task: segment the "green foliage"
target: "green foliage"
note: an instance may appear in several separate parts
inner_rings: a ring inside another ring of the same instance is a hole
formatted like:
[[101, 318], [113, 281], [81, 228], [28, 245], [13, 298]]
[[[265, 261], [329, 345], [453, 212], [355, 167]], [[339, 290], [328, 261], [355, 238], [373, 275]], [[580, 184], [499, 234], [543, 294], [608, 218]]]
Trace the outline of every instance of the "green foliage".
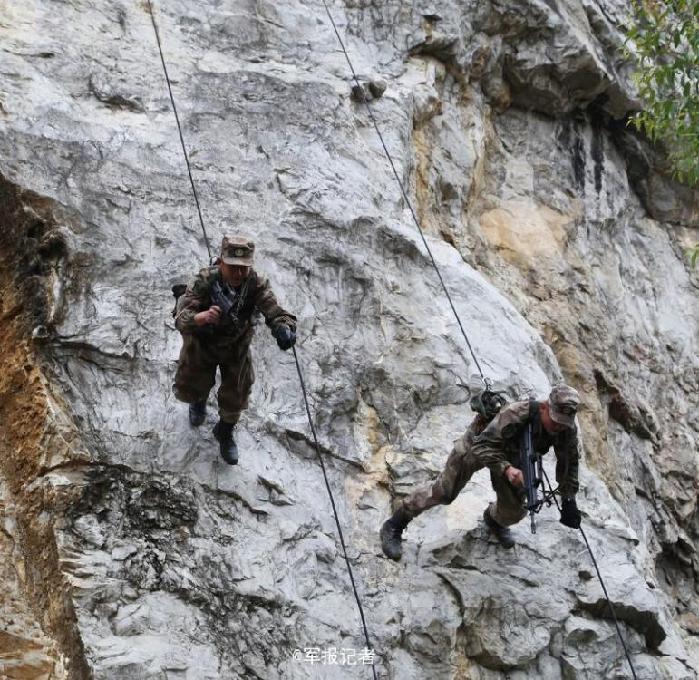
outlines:
[[628, 35], [627, 52], [637, 60], [638, 66], [635, 77], [645, 109], [634, 116], [631, 122], [651, 139], [662, 142], [667, 146], [675, 177], [691, 186], [699, 183], [699, 0], [631, 0], [635, 18]]
[[698, 259], [699, 259], [699, 244], [696, 244], [693, 249], [689, 249], [688, 254], [692, 267], [695, 267]]
[[[628, 33], [627, 52], [637, 60], [635, 78], [645, 109], [632, 117], [631, 123], [653, 140], [662, 142], [667, 146], [675, 178], [689, 185], [699, 184], [699, 0], [631, 0], [635, 20]], [[699, 243], [687, 252], [692, 266], [696, 266], [699, 256]]]

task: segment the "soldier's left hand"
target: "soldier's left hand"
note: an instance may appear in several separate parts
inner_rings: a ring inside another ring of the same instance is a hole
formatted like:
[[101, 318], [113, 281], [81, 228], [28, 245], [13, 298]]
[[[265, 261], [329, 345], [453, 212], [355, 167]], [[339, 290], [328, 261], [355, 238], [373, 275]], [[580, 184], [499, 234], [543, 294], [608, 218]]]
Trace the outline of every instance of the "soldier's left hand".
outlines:
[[521, 470], [513, 466], [508, 466], [505, 470], [504, 474], [508, 481], [515, 487], [520, 488], [524, 486], [524, 479], [523, 474]]
[[576, 503], [575, 498], [562, 498], [561, 517], [560, 522], [566, 526], [576, 529], [580, 527], [581, 521], [581, 514]]
[[287, 350], [294, 346], [296, 341], [296, 336], [295, 332], [285, 325], [281, 325], [275, 330], [273, 334], [277, 341], [278, 346], [283, 350]]

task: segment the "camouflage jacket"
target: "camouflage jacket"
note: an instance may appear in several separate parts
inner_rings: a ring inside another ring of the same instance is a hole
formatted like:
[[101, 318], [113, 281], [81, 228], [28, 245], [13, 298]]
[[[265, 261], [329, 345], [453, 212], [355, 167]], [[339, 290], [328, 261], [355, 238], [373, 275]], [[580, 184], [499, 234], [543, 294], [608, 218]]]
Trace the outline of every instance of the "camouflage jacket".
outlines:
[[488, 423], [486, 419], [480, 414], [476, 414], [465, 433], [454, 442], [453, 451], [463, 456], [466, 453], [471, 451], [476, 437], [483, 432]]
[[[492, 471], [493, 475], [500, 476], [509, 465], [519, 468], [520, 444], [524, 428], [530, 420], [530, 401], [521, 401], [506, 405], [481, 433], [472, 437], [471, 453]], [[532, 422], [533, 426], [532, 435], [534, 449], [543, 456], [552, 445], [557, 458], [556, 469], [556, 477], [562, 496], [574, 496], [578, 490], [578, 475], [579, 445], [577, 428], [569, 429], [557, 434], [549, 434], [544, 428], [539, 417], [538, 402], [535, 402], [537, 406]]]
[[[179, 298], [176, 308], [175, 326], [182, 333], [196, 333], [208, 343], [246, 345], [250, 342], [254, 333], [254, 314], [259, 311], [264, 317], [267, 325], [274, 331], [279, 325], [285, 325], [295, 331], [296, 327], [296, 317], [282, 308], [278, 303], [267, 279], [252, 269], [237, 293], [238, 297], [235, 306], [237, 311], [238, 323], [234, 323], [230, 318], [223, 318], [218, 325], [207, 327], [196, 326], [194, 316], [212, 306], [212, 286], [216, 280], [224, 286], [219, 268], [213, 266], [201, 269], [194, 281]], [[214, 329], [209, 332], [206, 328]]]

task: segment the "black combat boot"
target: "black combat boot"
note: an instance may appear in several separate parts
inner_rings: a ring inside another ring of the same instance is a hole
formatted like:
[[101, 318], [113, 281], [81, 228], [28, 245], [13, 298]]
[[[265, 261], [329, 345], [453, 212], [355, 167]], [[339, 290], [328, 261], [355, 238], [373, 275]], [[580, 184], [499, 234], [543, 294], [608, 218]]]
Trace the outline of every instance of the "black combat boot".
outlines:
[[399, 507], [394, 513], [382, 526], [380, 533], [382, 548], [385, 555], [391, 559], [396, 560], [400, 560], [402, 553], [402, 533], [412, 518], [408, 516], [403, 507]]
[[509, 528], [501, 525], [494, 520], [490, 515], [488, 507], [484, 511], [483, 515], [485, 523], [490, 532], [495, 536], [503, 547], [509, 549], [515, 545], [515, 541]]
[[206, 416], [206, 399], [201, 401], [192, 403], [189, 404], [189, 422], [194, 427], [198, 427], [203, 424]]
[[234, 425], [223, 421], [219, 420], [213, 430], [213, 434], [220, 444], [220, 453], [225, 462], [230, 465], [234, 465], [238, 463], [238, 449], [233, 436]]

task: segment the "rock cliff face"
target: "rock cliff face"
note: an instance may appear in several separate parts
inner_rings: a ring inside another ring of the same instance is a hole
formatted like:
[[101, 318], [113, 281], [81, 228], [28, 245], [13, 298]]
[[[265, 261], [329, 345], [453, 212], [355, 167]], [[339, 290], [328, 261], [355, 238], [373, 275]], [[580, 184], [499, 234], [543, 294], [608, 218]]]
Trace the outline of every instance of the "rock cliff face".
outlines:
[[[567, 679], [631, 676], [582, 539], [545, 508], [534, 536], [523, 523], [515, 529], [518, 547], [506, 553], [484, 533], [479, 516], [493, 493], [483, 470], [451, 506], [434, 509], [409, 526], [403, 562], [387, 561], [376, 536], [393, 498], [433, 479], [471, 416], [459, 379], [475, 385], [477, 374], [361, 101], [368, 97], [485, 372], [512, 396], [544, 395], [561, 378], [579, 388], [586, 408], [579, 415], [585, 454], [579, 505], [639, 678], [694, 678], [699, 671], [698, 273], [690, 271], [683, 249], [697, 240], [698, 194], [671, 182], [661, 156], [624, 125], [623, 116], [638, 106], [622, 51], [627, 4], [616, 0], [413, 2], [346, 0], [331, 7], [364, 87], [355, 89], [321, 1], [177, 0], [154, 5], [203, 212], [215, 248], [223, 230], [243, 230], [256, 239], [259, 262], [284, 304], [299, 315], [299, 355], [365, 611], [380, 678]], [[263, 325], [254, 343], [257, 382], [238, 434], [242, 463], [231, 469], [217, 459], [212, 396], [208, 424], [194, 432], [170, 389], [180, 342], [171, 320], [170, 285], [191, 278], [207, 260], [146, 2], [6, 1], [0, 3], [0, 269], [3, 369], [0, 378], [0, 676], [15, 679], [370, 678], [370, 668], [350, 654], [364, 643], [291, 356], [280, 352]], [[311, 664], [309, 649], [318, 648], [322, 661]]]

